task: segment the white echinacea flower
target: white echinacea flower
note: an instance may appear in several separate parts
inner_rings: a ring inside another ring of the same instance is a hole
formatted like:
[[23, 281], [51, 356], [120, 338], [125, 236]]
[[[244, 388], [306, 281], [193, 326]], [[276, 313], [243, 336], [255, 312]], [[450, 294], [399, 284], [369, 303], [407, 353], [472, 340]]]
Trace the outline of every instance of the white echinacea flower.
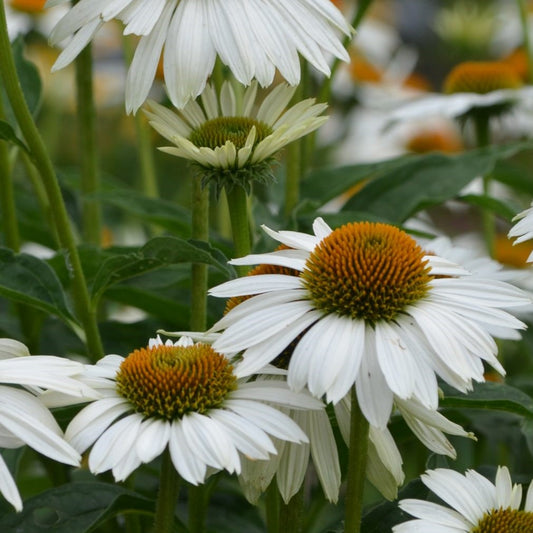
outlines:
[[[172, 103], [179, 108], [201, 93], [214, 67], [217, 56], [228, 66], [237, 80], [247, 86], [254, 77], [263, 87], [272, 84], [276, 68], [291, 85], [297, 85], [300, 80], [299, 53], [324, 74], [329, 75], [328, 56], [332, 55], [346, 61], [349, 57], [338, 36], [339, 31], [349, 36], [351, 29], [343, 16], [330, 0], [204, 0], [157, 0], [149, 2], [142, 0], [82, 0], [75, 4], [55, 28], [50, 37], [52, 44], [57, 44], [70, 37], [70, 41], [52, 68], [56, 70], [68, 65], [91, 40], [103, 23], [117, 18], [125, 24], [124, 34], [135, 34], [141, 37], [128, 73], [126, 92], [126, 110], [134, 113], [145, 100], [151, 87], [162, 51], [165, 83]], [[49, 0], [47, 6], [59, 4], [66, 0]]]
[[257, 82], [253, 82], [245, 91], [240, 105], [234, 89], [229, 82], [224, 82], [219, 97], [213, 85], [207, 85], [201, 96], [202, 107], [197, 101], [191, 101], [177, 114], [169, 109], [154, 102], [149, 102], [146, 113], [152, 127], [176, 146], [160, 148], [164, 152], [190, 160], [202, 168], [202, 176], [206, 182], [213, 178], [219, 186], [239, 184], [247, 188], [251, 179], [265, 180], [271, 175], [270, 166], [274, 155], [286, 145], [315, 130], [327, 120], [327, 116], [319, 116], [326, 108], [327, 104], [315, 104], [315, 99], [306, 99], [287, 109], [295, 89], [283, 83], [274, 88], [256, 109]]
[[[533, 202], [530, 207], [516, 215], [513, 220], [516, 222], [507, 234], [509, 238], [516, 238], [513, 243], [516, 244], [533, 239]], [[528, 263], [533, 261], [533, 251], [527, 258]]]
[[496, 116], [504, 112], [520, 109], [526, 109], [530, 111], [533, 94], [533, 86], [524, 86], [519, 74], [509, 65], [500, 61], [490, 62], [467, 62], [458, 64], [449, 74], [444, 85], [444, 93], [427, 94], [406, 102], [390, 111], [389, 118], [389, 125], [406, 120], [423, 119], [429, 116], [465, 117], [469, 114], [492, 116]]
[[502, 374], [504, 370], [496, 357], [498, 347], [489, 332], [493, 324], [514, 329], [523, 329], [526, 325], [504, 310], [531, 303], [521, 290], [502, 281], [477, 279], [459, 266], [438, 256], [428, 254], [406, 233], [391, 225], [365, 222], [347, 224], [334, 231], [319, 217], [313, 224], [314, 234], [263, 229], [288, 248], [271, 253], [252, 255], [230, 261], [236, 265], [267, 264], [278, 265], [298, 271], [299, 275], [268, 274], [232, 280], [209, 290], [216, 297], [254, 296], [238, 304], [209, 330], [223, 332], [213, 344], [214, 349], [233, 353], [242, 352], [243, 360], [236, 372], [241, 376], [253, 374], [276, 357], [291, 341], [296, 343], [288, 368], [288, 385], [297, 392], [307, 386], [312, 395], [337, 403], [355, 386], [360, 408], [371, 425], [384, 428], [390, 417], [394, 395], [401, 399], [416, 399], [427, 408], [436, 409], [438, 405], [437, 375], [461, 392], [471, 389], [473, 381], [484, 381], [484, 360]]
[[417, 518], [392, 527], [394, 533], [494, 533], [518, 532], [527, 533], [533, 530], [533, 481], [529, 486], [527, 493], [524, 509], [520, 509], [522, 494], [522, 485], [513, 484], [507, 467], [498, 467], [494, 484], [474, 470], [467, 470], [464, 475], [452, 470], [442, 468], [428, 471], [420, 477], [426, 486], [450, 507], [423, 500], [413, 499], [401, 500], [399, 504], [401, 509]]
[[195, 485], [204, 481], [208, 467], [239, 473], [241, 469], [240, 453], [254, 459], [265, 459], [276, 452], [270, 436], [295, 442], [307, 442], [307, 436], [289, 417], [264, 402], [297, 409], [323, 409], [323, 404], [307, 394], [294, 393], [282, 382], [261, 380], [245, 383], [238, 380], [230, 360], [207, 344], [195, 343], [187, 336], [175, 343], [152, 339], [147, 347], [136, 350], [124, 358], [117, 355], [108, 355], [97, 364], [101, 369], [91, 374], [91, 382], [103, 397], [82, 409], [70, 423], [65, 434], [67, 440], [81, 453], [90, 448], [88, 464], [92, 473], [100, 473], [111, 469], [116, 480], [125, 480], [139, 465], [152, 461], [168, 447], [174, 467], [181, 477]]
[[[53, 416], [38, 396], [45, 390], [51, 390], [77, 397], [80, 402], [97, 397], [95, 391], [77, 380], [76, 376], [82, 372], [83, 364], [59, 357], [31, 355], [25, 345], [13, 339], [1, 338], [0, 343], [0, 448], [17, 448], [27, 445], [42, 454], [56, 461], [70, 465], [78, 466], [81, 458], [78, 452], [64, 440], [63, 433]], [[18, 511], [22, 510], [22, 501], [15, 482], [0, 454], [0, 491], [5, 498]]]

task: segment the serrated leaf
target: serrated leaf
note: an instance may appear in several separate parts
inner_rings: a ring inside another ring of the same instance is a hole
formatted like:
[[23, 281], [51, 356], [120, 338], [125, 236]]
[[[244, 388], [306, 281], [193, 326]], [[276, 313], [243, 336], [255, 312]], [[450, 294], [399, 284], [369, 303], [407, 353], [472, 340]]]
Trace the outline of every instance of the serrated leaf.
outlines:
[[441, 387], [444, 393], [444, 397], [440, 401], [440, 407], [455, 408], [484, 409], [504, 411], [529, 418], [533, 418], [533, 399], [521, 390], [503, 383], [484, 382], [475, 384], [473, 390], [467, 394], [460, 393], [448, 385], [442, 384]]
[[117, 485], [97, 482], [81, 482], [68, 484], [45, 491], [38, 495], [25, 501], [23, 510], [19, 513], [10, 513], [0, 517], [0, 531], [7, 532], [21, 531], [36, 533], [44, 532], [63, 533], [87, 533], [110, 518], [120, 513], [134, 512], [141, 513], [152, 513], [154, 505], [153, 501]]
[[107, 287], [122, 281], [168, 265], [180, 263], [204, 263], [215, 267], [228, 276], [233, 275], [233, 270], [225, 261], [221, 261], [220, 252], [210, 248], [208, 244], [199, 244], [174, 237], [156, 237], [149, 241], [135, 252], [111, 257], [105, 261], [96, 275], [92, 289], [93, 298], [98, 299]]
[[22, 140], [18, 138], [14, 130], [9, 123], [4, 121], [0, 120], [0, 139], [10, 142], [21, 148], [26, 152], [29, 153], [28, 148]]
[[44, 261], [28, 254], [16, 254], [8, 248], [0, 248], [0, 294], [12, 300], [30, 305], [55, 315], [69, 323], [76, 322], [67, 305], [62, 286], [53, 269]]

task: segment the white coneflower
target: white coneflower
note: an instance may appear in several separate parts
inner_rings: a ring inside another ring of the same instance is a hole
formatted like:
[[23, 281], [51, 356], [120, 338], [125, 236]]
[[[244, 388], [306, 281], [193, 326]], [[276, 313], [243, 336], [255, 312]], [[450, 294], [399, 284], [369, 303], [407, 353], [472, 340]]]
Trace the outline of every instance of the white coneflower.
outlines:
[[315, 99], [306, 99], [287, 109], [295, 89], [285, 84], [280, 84], [269, 93], [260, 106], [256, 108], [257, 83], [253, 82], [244, 94], [241, 106], [237, 105], [237, 97], [231, 84], [225, 82], [218, 97], [213, 86], [208, 85], [201, 96], [202, 107], [195, 101], [191, 101], [178, 114], [154, 102], [150, 102], [147, 113], [151, 125], [164, 137], [177, 146], [161, 149], [167, 153], [190, 160], [200, 167], [204, 182], [214, 180], [219, 187], [237, 184], [247, 189], [253, 179], [266, 180], [271, 174], [270, 165], [275, 154], [289, 143], [315, 130], [327, 120], [327, 116], [319, 116], [326, 108], [326, 104], [315, 104]]
[[401, 509], [417, 518], [392, 527], [394, 533], [525, 533], [533, 531], [533, 481], [529, 487], [524, 507], [521, 511], [522, 485], [513, 485], [507, 467], [498, 467], [494, 484], [475, 471], [469, 470], [463, 475], [455, 471], [447, 469], [430, 470], [421, 476], [423, 483], [450, 507], [423, 500], [409, 499], [400, 501]]
[[[0, 339], [0, 448], [17, 448], [26, 445], [58, 462], [77, 466], [81, 458], [77, 451], [64, 441], [62, 431], [52, 415], [37, 395], [44, 390], [52, 390], [75, 397], [80, 401], [96, 398], [95, 391], [80, 382], [75, 377], [83, 371], [83, 364], [62, 358], [51, 356], [31, 356], [26, 346], [14, 339]], [[22, 508], [22, 502], [15, 482], [0, 454], [0, 492], [19, 512]]]
[[[533, 239], [533, 202], [530, 207], [516, 215], [513, 220], [517, 222], [515, 224], [510, 230], [508, 234], [508, 238], [515, 238], [514, 243], [516, 244]], [[533, 252], [531, 252], [527, 259], [528, 263], [533, 261]]]
[[276, 381], [239, 383], [229, 359], [203, 343], [193, 343], [190, 338], [185, 337], [174, 343], [167, 341], [164, 345], [159, 338], [151, 340], [148, 347], [136, 350], [124, 358], [117, 355], [106, 356], [98, 365], [103, 371], [90, 373], [91, 382], [103, 397], [87, 406], [71, 421], [66, 431], [66, 439], [81, 453], [91, 447], [88, 464], [91, 472], [98, 473], [111, 469], [116, 480], [123, 480], [141, 464], [150, 462], [168, 448], [175, 469], [184, 479], [196, 485], [205, 481], [207, 466], [238, 473], [241, 469], [239, 452], [254, 459], [264, 459], [277, 452], [269, 436], [296, 442], [308, 442], [305, 433], [286, 415], [263, 402], [294, 408], [322, 409], [322, 404], [307, 394], [294, 394], [284, 383]]
[[[299, 53], [326, 76], [330, 73], [327, 59], [330, 54], [347, 61], [348, 55], [338, 36], [338, 32], [350, 34], [350, 28], [342, 15], [329, 0], [195, 0], [158, 0], [148, 3], [141, 0], [80, 0], [56, 26], [50, 37], [52, 43], [57, 44], [70, 37], [70, 41], [57, 60], [54, 69], [59, 69], [70, 63], [91, 40], [104, 22], [117, 18], [125, 24], [124, 33], [141, 36], [128, 75], [126, 91], [126, 109], [135, 112], [145, 100], [152, 84], [163, 48], [164, 77], [171, 102], [179, 108], [201, 93], [214, 67], [217, 56], [228, 66], [238, 81], [246, 85], [255, 77], [263, 87], [271, 84], [276, 70], [292, 85], [298, 84], [300, 79]], [[49, 0], [48, 7], [66, 0]]]
[[243, 362], [238, 366], [240, 375], [254, 373], [271, 361], [290, 343], [297, 340], [288, 368], [288, 385], [296, 391], [307, 385], [312, 394], [336, 403], [355, 385], [362, 412], [372, 425], [384, 428], [390, 417], [394, 395], [401, 399], [415, 399], [430, 409], [436, 409], [438, 402], [437, 375], [459, 390], [470, 390], [473, 381], [484, 381], [483, 360], [500, 372], [505, 373], [496, 357], [497, 346], [486, 328], [495, 323], [506, 328], [520, 329], [526, 326], [503, 309], [530, 304], [529, 300], [521, 290], [501, 281], [477, 279], [460, 267], [436, 255], [428, 255], [409, 235], [390, 225], [364, 222], [348, 224], [333, 231], [322, 219], [316, 219], [313, 235], [289, 231], [264, 231], [289, 248], [271, 253], [247, 256], [231, 262], [238, 265], [259, 264], [280, 265], [297, 271], [299, 276], [272, 274], [235, 279], [210, 290], [211, 294], [221, 297], [255, 295], [235, 307], [213, 326], [212, 331], [223, 331], [213, 345], [215, 349], [230, 352], [243, 351]]

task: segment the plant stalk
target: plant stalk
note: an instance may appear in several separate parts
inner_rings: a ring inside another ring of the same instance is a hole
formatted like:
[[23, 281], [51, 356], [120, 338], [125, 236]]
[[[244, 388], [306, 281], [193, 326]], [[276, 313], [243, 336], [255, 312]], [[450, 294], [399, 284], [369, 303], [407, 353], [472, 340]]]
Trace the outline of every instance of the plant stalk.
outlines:
[[352, 389], [351, 400], [350, 439], [347, 480], [346, 505], [345, 518], [345, 533], [360, 533], [365, 479], [366, 479], [366, 471], [369, 425], [360, 408], [357, 399], [354, 386]]
[[179, 491], [179, 477], [172, 462], [168, 448], [162, 453], [159, 490], [157, 499], [153, 533], [173, 533], [174, 529], [175, 513], [175, 509]]
[[[248, 213], [247, 196], [245, 190], [239, 186], [235, 186], [230, 190], [226, 189], [226, 193], [230, 217], [234, 247], [235, 256], [238, 258], [248, 255], [251, 251], [251, 239], [249, 226]], [[243, 266], [237, 266], [236, 270], [241, 277], [247, 273], [249, 267]]]

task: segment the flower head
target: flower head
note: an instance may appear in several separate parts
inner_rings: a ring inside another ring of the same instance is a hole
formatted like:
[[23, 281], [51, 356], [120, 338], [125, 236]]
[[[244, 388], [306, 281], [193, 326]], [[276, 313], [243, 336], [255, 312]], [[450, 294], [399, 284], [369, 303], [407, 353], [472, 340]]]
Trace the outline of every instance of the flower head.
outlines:
[[[347, 61], [348, 55], [337, 35], [339, 31], [349, 35], [351, 30], [341, 13], [329, 0], [294, 0], [289, 3], [283, 0], [157, 0], [153, 2], [90, 0], [80, 0], [56, 26], [50, 37], [52, 43], [56, 44], [71, 36], [70, 42], [60, 55], [54, 67], [58, 69], [70, 63], [91, 40], [104, 22], [117, 18], [125, 24], [124, 34], [136, 34], [141, 37], [128, 73], [126, 92], [126, 109], [135, 112], [145, 100], [152, 84], [163, 48], [164, 77], [171, 101], [178, 109], [201, 93], [218, 57], [228, 66], [238, 81], [246, 85], [255, 77], [263, 87], [272, 84], [276, 68], [291, 85], [298, 85], [300, 78], [299, 53], [324, 74], [330, 74], [327, 58], [330, 54]], [[66, 0], [49, 0], [48, 5], [60, 3]]]
[[147, 114], [153, 127], [176, 146], [161, 149], [171, 154], [191, 160], [200, 167], [205, 181], [213, 180], [219, 187], [239, 185], [248, 188], [252, 180], [266, 180], [271, 176], [270, 165], [275, 154], [286, 145], [316, 129], [328, 119], [324, 116], [319, 116], [326, 108], [326, 104], [315, 104], [313, 99], [304, 100], [286, 110], [286, 108], [295, 90], [283, 83], [274, 88], [258, 108], [254, 108], [258, 86], [254, 81], [244, 94], [242, 107], [237, 105], [237, 96], [229, 83], [224, 83], [219, 98], [213, 86], [208, 85], [201, 96], [202, 107], [195, 101], [191, 101], [177, 114], [154, 102], [150, 102]]
[[398, 525], [393, 528], [394, 533], [426, 532], [453, 533], [508, 533], [533, 531], [533, 481], [529, 486], [524, 509], [520, 510], [522, 487], [512, 483], [508, 469], [504, 467], [498, 467], [494, 484], [475, 471], [469, 470], [463, 475], [452, 470], [444, 469], [429, 470], [420, 477], [424, 484], [452, 508], [431, 502], [413, 499], [400, 500], [401, 509], [417, 518]]
[[142, 463], [150, 462], [168, 447], [175, 468], [183, 478], [194, 484], [203, 483], [207, 466], [239, 473], [241, 469], [239, 451], [250, 458], [265, 459], [276, 451], [270, 437], [297, 442], [307, 442], [307, 437], [297, 425], [285, 415], [262, 401], [299, 409], [320, 409], [322, 405], [308, 395], [291, 393], [284, 383], [258, 380], [250, 383], [239, 382], [229, 359], [206, 344], [193, 342], [190, 338], [184, 337], [175, 343], [152, 339], [147, 347], [136, 350], [125, 358], [115, 355], [107, 356], [99, 362], [91, 373], [92, 381], [104, 398], [85, 407], [72, 421], [66, 431], [66, 438], [81, 453], [93, 446], [89, 456], [89, 469], [96, 474], [111, 469], [116, 480], [123, 480]]
[[[16, 448], [26, 445], [54, 460], [71, 465], [79, 465], [80, 455], [63, 438], [63, 433], [51, 413], [39, 398], [40, 393], [45, 390], [51, 390], [74, 396], [80, 401], [96, 398], [96, 392], [80, 382], [76, 378], [83, 368], [82, 364], [59, 357], [47, 356], [31, 356], [26, 346], [14, 339], [0, 339], [0, 448]], [[22, 508], [22, 501], [14, 481], [0, 454], [0, 492], [19, 512]]]
[[493, 116], [512, 110], [517, 107], [524, 107], [530, 105], [533, 87], [529, 86], [523, 86], [523, 82], [518, 72], [511, 66], [503, 61], [481, 62], [470, 61], [459, 64], [449, 73], [444, 83], [444, 94], [428, 94], [399, 106], [391, 112], [389, 124], [409, 119], [415, 119], [435, 115], [451, 117], [461, 117], [466, 116], [470, 113]]
[[437, 256], [428, 254], [408, 235], [393, 226], [363, 222], [348, 224], [333, 231], [321, 218], [314, 222], [314, 235], [287, 231], [276, 232], [265, 228], [269, 235], [290, 248], [268, 254], [252, 255], [231, 262], [238, 265], [264, 263], [284, 266], [299, 271], [299, 276], [269, 274], [232, 280], [212, 289], [211, 294], [221, 297], [256, 295], [236, 306], [214, 325], [211, 331], [223, 331], [213, 345], [215, 349], [242, 353], [243, 361], [239, 366], [238, 375], [253, 373], [274, 359], [285, 347], [298, 338], [288, 368], [288, 385], [296, 391], [307, 385], [312, 394], [336, 403], [355, 385], [361, 409], [371, 424], [383, 428], [388, 421], [395, 395], [401, 399], [416, 399], [425, 406], [434, 410], [438, 404], [436, 375], [462, 391], [470, 389], [473, 381], [483, 381], [483, 359], [503, 374], [505, 372], [496, 357], [497, 347], [489, 332], [492, 324], [519, 330], [525, 326], [503, 309], [528, 304], [530, 300], [518, 289], [500, 281], [469, 278], [469, 273], [457, 265]]
[[[514, 244], [518, 244], [533, 239], [533, 202], [531, 207], [517, 214], [513, 220], [517, 222], [515, 224], [508, 233], [508, 238], [512, 238], [516, 237]], [[533, 261], [533, 252], [531, 252], [527, 259], [528, 263]]]

